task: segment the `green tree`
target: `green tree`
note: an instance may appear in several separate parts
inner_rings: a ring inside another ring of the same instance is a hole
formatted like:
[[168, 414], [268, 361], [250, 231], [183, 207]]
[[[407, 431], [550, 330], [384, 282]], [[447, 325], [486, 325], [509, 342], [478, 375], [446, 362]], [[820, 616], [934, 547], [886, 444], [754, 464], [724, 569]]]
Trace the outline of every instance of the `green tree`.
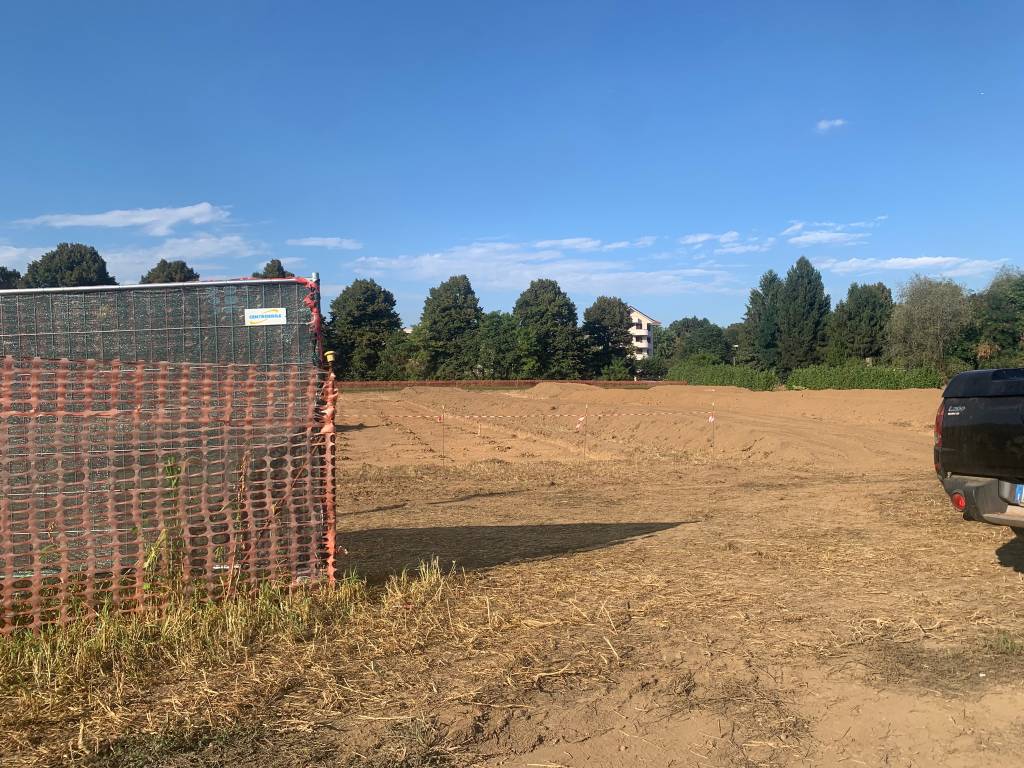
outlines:
[[785, 372], [822, 361], [831, 301], [825, 293], [821, 275], [804, 256], [800, 258], [788, 272], [780, 294], [779, 315], [779, 368]]
[[481, 320], [482, 313], [478, 299], [466, 275], [457, 275], [431, 289], [425, 302], [420, 322], [413, 335], [421, 352], [425, 376], [433, 378], [471, 378], [475, 367], [474, 355], [476, 342], [475, 336]]
[[586, 363], [590, 375], [596, 377], [614, 363], [621, 363], [627, 371], [632, 368], [634, 361], [630, 328], [632, 322], [629, 307], [621, 299], [614, 297], [600, 296], [585, 310], [582, 331], [586, 346]]
[[381, 380], [404, 380], [421, 378], [421, 372], [415, 368], [414, 363], [416, 349], [411, 335], [401, 329], [390, 334], [385, 341], [381, 350], [375, 373], [375, 378]]
[[762, 369], [768, 370], [776, 368], [779, 363], [780, 313], [781, 296], [784, 285], [778, 274], [771, 269], [762, 275], [758, 288], [751, 291], [743, 321], [743, 331], [739, 345], [739, 361], [752, 363]]
[[295, 277], [294, 273], [286, 270], [283, 265], [280, 259], [275, 258], [267, 262], [261, 271], [253, 272], [251, 276], [255, 278], [272, 279], [282, 279]]
[[331, 318], [327, 324], [326, 337], [336, 353], [335, 368], [339, 376], [352, 379], [376, 379], [383, 349], [390, 336], [401, 329], [400, 318], [395, 309], [396, 303], [394, 295], [373, 280], [357, 279], [347, 286], [330, 304]]
[[674, 335], [675, 339], [672, 360], [680, 360], [700, 355], [710, 359], [711, 363], [724, 362], [728, 355], [728, 346], [723, 329], [706, 318], [699, 318], [695, 316], [675, 321], [669, 325], [669, 329]]
[[728, 349], [727, 352], [727, 362], [736, 363], [739, 359], [743, 352], [741, 346], [743, 339], [743, 330], [744, 326], [742, 322], [735, 322], [725, 327], [723, 331]]
[[476, 347], [474, 371], [474, 377], [484, 379], [511, 379], [523, 377], [523, 362], [525, 354], [515, 317], [508, 313], [496, 311], [483, 315], [476, 336]]
[[885, 336], [893, 308], [892, 293], [884, 283], [864, 284], [852, 283], [849, 287], [846, 299], [837, 304], [828, 324], [828, 346], [826, 357], [831, 363], [840, 363], [851, 358], [877, 358], [883, 354], [885, 342]]
[[611, 363], [603, 368], [600, 372], [600, 378], [609, 381], [623, 381], [631, 379], [633, 375], [631, 368], [623, 358], [614, 358]]
[[520, 345], [530, 357], [524, 361], [524, 369], [531, 371], [527, 376], [545, 378], [579, 378], [582, 368], [582, 340], [577, 324], [577, 312], [574, 304], [553, 279], [539, 279], [531, 282], [530, 286], [519, 296], [512, 312], [520, 329]]
[[957, 367], [950, 354], [960, 345], [963, 333], [971, 324], [971, 313], [967, 294], [962, 286], [949, 279], [938, 280], [918, 275], [907, 282], [900, 290], [899, 303], [895, 305], [890, 321], [888, 335], [888, 352], [893, 361], [906, 367], [928, 367], [941, 372]]
[[21, 284], [25, 288], [70, 287], [116, 285], [116, 281], [108, 272], [106, 263], [94, 247], [76, 243], [61, 243], [55, 249], [44, 254], [29, 264]]
[[169, 261], [162, 258], [156, 265], [140, 278], [141, 284], [170, 283], [179, 283], [190, 282], [199, 280], [200, 275], [182, 260]]
[[22, 277], [21, 273], [17, 270], [0, 265], [0, 290], [13, 289], [18, 287]]
[[979, 363], [986, 366], [1014, 367], [1020, 365], [1024, 356], [1024, 273], [1015, 268], [1005, 268], [997, 274], [986, 289], [974, 298], [974, 314], [977, 324], [974, 351]]
[[673, 358], [677, 336], [670, 326], [653, 325], [651, 329], [652, 343], [653, 347], [654, 357], [669, 361]]
[[637, 361], [636, 366], [637, 372], [642, 378], [658, 380], [665, 378], [668, 372], [670, 366], [667, 358], [658, 356], [657, 351], [654, 355]]

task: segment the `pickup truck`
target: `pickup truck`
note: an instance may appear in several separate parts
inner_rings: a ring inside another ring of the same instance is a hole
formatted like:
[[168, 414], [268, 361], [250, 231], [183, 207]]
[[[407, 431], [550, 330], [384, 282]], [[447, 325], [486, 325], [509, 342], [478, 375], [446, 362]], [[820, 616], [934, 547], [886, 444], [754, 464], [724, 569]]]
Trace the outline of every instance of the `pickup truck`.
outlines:
[[1010, 526], [1018, 536], [1024, 537], [1024, 369], [992, 369], [961, 373], [949, 381], [935, 417], [934, 438], [934, 460], [935, 470], [955, 509], [963, 513], [965, 518], [997, 525]]

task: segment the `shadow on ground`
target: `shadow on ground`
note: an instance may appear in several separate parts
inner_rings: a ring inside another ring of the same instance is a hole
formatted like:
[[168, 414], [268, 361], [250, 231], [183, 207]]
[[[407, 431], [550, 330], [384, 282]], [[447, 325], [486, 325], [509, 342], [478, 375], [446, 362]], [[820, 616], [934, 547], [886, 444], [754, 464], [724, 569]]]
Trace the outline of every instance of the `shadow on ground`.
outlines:
[[373, 582], [436, 557], [443, 568], [454, 564], [465, 569], [482, 569], [504, 564], [603, 548], [686, 524], [699, 523], [699, 520], [664, 523], [601, 523], [394, 528], [379, 528], [338, 533], [338, 544], [349, 553], [339, 558], [341, 569], [354, 570]]
[[1024, 539], [1016, 536], [1002, 544], [996, 551], [996, 555], [999, 563], [1004, 567], [1010, 568], [1019, 573], [1024, 573]]
[[369, 428], [363, 421], [356, 424], [336, 424], [335, 427], [337, 433], [360, 431]]

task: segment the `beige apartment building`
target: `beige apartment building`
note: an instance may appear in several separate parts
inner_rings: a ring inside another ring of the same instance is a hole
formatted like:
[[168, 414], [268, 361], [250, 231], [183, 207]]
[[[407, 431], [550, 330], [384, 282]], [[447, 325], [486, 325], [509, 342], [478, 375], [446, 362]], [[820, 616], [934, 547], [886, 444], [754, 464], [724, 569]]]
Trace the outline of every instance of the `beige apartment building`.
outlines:
[[632, 324], [630, 330], [635, 359], [642, 360], [654, 354], [653, 327], [662, 325], [659, 321], [643, 313], [634, 307], [629, 307]]

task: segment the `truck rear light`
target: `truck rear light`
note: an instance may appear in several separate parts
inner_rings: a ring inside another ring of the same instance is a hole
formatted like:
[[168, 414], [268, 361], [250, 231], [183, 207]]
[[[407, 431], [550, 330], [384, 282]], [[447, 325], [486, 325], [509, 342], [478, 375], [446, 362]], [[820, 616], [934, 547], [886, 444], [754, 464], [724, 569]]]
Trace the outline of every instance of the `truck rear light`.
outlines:
[[964, 495], [961, 492], [957, 491], [951, 495], [951, 501], [955, 509], [960, 512], [963, 512], [967, 505], [967, 501]]
[[942, 441], [942, 430], [944, 410], [944, 401], [940, 401], [935, 417], [934, 428], [934, 447], [941, 447]]

